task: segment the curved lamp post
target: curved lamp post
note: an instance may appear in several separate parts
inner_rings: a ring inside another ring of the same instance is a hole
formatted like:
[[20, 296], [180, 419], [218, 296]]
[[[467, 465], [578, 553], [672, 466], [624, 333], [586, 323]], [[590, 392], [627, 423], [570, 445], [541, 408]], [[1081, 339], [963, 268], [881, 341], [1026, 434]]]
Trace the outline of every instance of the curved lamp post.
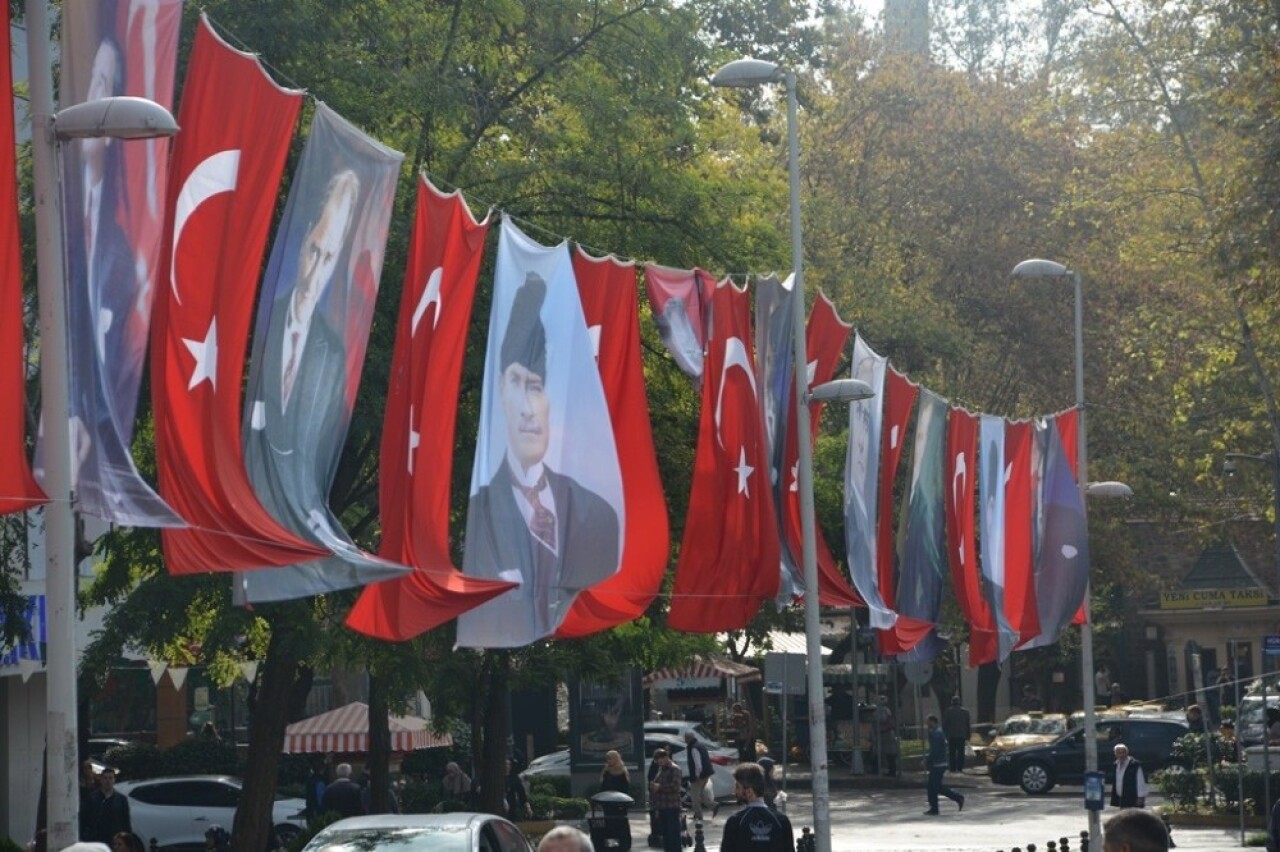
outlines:
[[806, 593], [804, 598], [811, 767], [815, 852], [831, 852], [830, 803], [819, 609], [813, 488], [812, 449], [810, 445], [810, 402], [862, 400], [873, 395], [871, 388], [863, 381], [846, 379], [826, 383], [809, 390], [800, 381], [806, 375], [805, 304], [799, 185], [796, 80], [795, 73], [768, 61], [747, 58], [733, 61], [720, 68], [711, 79], [712, 86], [747, 88], [782, 82], [787, 92], [788, 159], [794, 309], [792, 315], [793, 374], [796, 393], [798, 463], [797, 472], [802, 534], [802, 566]]
[[44, 507], [45, 527], [47, 626], [46, 705], [47, 836], [49, 849], [62, 849], [78, 841], [79, 782], [76, 685], [74, 520], [72, 499], [68, 388], [67, 327], [57, 150], [61, 140], [97, 137], [139, 139], [173, 135], [179, 129], [170, 111], [150, 100], [130, 96], [100, 99], [54, 111], [46, 0], [26, 0], [26, 15], [30, 86], [41, 357], [42, 418], [45, 432], [44, 488], [51, 501]]

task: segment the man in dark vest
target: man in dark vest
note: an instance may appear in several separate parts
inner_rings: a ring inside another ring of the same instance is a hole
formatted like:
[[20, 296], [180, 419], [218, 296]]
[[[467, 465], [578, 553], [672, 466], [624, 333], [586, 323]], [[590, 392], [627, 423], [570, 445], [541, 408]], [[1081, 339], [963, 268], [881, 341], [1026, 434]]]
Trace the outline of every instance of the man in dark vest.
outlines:
[[1137, 759], [1130, 756], [1127, 746], [1121, 743], [1114, 746], [1115, 762], [1115, 774], [1111, 799], [1112, 806], [1124, 808], [1144, 808], [1147, 792], [1147, 785], [1142, 765]]
[[705, 787], [715, 772], [706, 746], [697, 740], [696, 734], [692, 730], [684, 732], [684, 738], [686, 743], [687, 771], [695, 821], [701, 822], [703, 818], [703, 799]]

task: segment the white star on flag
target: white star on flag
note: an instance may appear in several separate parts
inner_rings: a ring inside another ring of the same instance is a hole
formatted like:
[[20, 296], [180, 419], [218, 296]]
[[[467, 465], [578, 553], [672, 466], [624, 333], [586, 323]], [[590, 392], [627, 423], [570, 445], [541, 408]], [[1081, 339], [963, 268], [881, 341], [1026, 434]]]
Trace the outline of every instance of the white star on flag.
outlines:
[[206, 378], [216, 392], [217, 345], [216, 314], [211, 320], [210, 326], [203, 341], [183, 339], [184, 344], [195, 359], [195, 364], [188, 386], [188, 390], [193, 390]]
[[806, 388], [812, 388], [818, 365], [818, 360], [808, 361], [806, 365]]
[[750, 495], [748, 485], [748, 479], [755, 469], [747, 464], [745, 453], [745, 447], [740, 449], [740, 456], [739, 465], [734, 469], [738, 476], [738, 494], [745, 494], [749, 499]]
[[414, 462], [416, 451], [420, 444], [420, 433], [414, 430], [414, 425], [416, 422], [413, 405], [411, 406], [410, 413], [408, 459], [408, 472], [411, 477], [414, 473]]

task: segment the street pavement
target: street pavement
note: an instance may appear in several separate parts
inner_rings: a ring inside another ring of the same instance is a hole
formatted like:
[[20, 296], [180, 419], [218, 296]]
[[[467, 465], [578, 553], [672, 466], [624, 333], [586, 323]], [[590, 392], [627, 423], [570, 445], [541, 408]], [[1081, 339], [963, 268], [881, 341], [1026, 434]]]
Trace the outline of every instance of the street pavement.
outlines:
[[[877, 787], [874, 778], [861, 779], [857, 787], [843, 786], [833, 777], [831, 796], [832, 852], [877, 852], [881, 850], [925, 850], [936, 852], [1010, 852], [1015, 846], [1025, 850], [1033, 843], [1038, 852], [1045, 852], [1048, 841], [1068, 837], [1071, 850], [1079, 850], [1080, 832], [1088, 827], [1080, 787], [1057, 788], [1047, 796], [1029, 797], [1018, 788], [992, 785], [984, 775], [966, 775], [948, 777], [948, 782], [967, 797], [963, 813], [949, 800], [941, 800], [941, 816], [922, 815], [927, 806], [922, 776], [899, 779], [895, 786]], [[1174, 827], [1173, 836], [1178, 849], [1211, 850], [1234, 850], [1242, 847], [1238, 829]], [[812, 799], [807, 789], [791, 789], [786, 807], [798, 840], [802, 827], [812, 826]], [[737, 806], [723, 803], [717, 816], [704, 825], [706, 852], [718, 852], [725, 820]], [[632, 814], [633, 849], [644, 850], [648, 829], [647, 816]], [[1160, 805], [1159, 795], [1149, 798], [1149, 804]], [[1259, 829], [1246, 829], [1245, 837], [1257, 834]]]

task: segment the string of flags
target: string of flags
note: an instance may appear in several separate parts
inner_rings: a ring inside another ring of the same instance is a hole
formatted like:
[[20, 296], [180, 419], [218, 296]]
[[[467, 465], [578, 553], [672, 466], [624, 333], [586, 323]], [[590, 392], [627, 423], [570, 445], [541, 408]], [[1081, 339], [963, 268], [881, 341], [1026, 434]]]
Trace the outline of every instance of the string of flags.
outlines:
[[[753, 275], [750, 290], [711, 273], [591, 256], [567, 240], [542, 246], [505, 215], [500, 221], [462, 564], [454, 565], [449, 540], [450, 486], [461, 370], [491, 217], [477, 220], [460, 192], [444, 193], [420, 176], [394, 347], [379, 461], [380, 546], [375, 554], [358, 545], [328, 504], [362, 372], [402, 156], [318, 103], [276, 227], [271, 220], [303, 94], [275, 85], [256, 57], [228, 46], [203, 16], [193, 42], [173, 142], [80, 140], [64, 145], [62, 208], [66, 240], [75, 508], [121, 525], [159, 527], [170, 574], [229, 573], [237, 602], [262, 603], [358, 588], [346, 625], [366, 635], [401, 642], [456, 618], [461, 647], [493, 648], [588, 635], [640, 617], [658, 595], [670, 557], [669, 525], [641, 364], [637, 274], [672, 362], [700, 386], [701, 408], [691, 492], [666, 623], [676, 630], [713, 633], [744, 627], [769, 601], [783, 606], [803, 596], [797, 472], [798, 436], [789, 337], [795, 305], [790, 279]], [[909, 661], [936, 656], [942, 600], [950, 587], [970, 628], [970, 664], [1004, 659], [1013, 649], [1054, 642], [1080, 608], [1089, 571], [1084, 515], [1073, 480], [1075, 411], [1022, 423], [968, 412], [910, 381], [854, 334], [851, 375], [870, 384], [877, 395], [852, 403], [844, 491], [847, 572], [822, 542], [817, 595], [825, 605], [865, 607], [885, 653]], [[172, 105], [182, 3], [159, 0], [156, 14], [139, 21], [119, 2], [74, 5], [64, 18], [63, 92], [73, 101], [130, 93]], [[15, 165], [0, 180], [0, 236], [14, 247], [0, 282], [0, 390], [22, 394]], [[21, 406], [10, 406], [0, 425], [0, 512], [36, 506], [43, 441], [29, 465]], [[833, 379], [853, 330], [820, 293], [807, 323], [808, 387]], [[139, 471], [130, 453], [141, 373], [149, 354], [157, 468], [154, 486]], [[895, 518], [896, 477], [909, 444], [909, 480]], [[0, 146], [13, 131], [0, 117]], [[166, 668], [176, 685], [185, 670]]]

